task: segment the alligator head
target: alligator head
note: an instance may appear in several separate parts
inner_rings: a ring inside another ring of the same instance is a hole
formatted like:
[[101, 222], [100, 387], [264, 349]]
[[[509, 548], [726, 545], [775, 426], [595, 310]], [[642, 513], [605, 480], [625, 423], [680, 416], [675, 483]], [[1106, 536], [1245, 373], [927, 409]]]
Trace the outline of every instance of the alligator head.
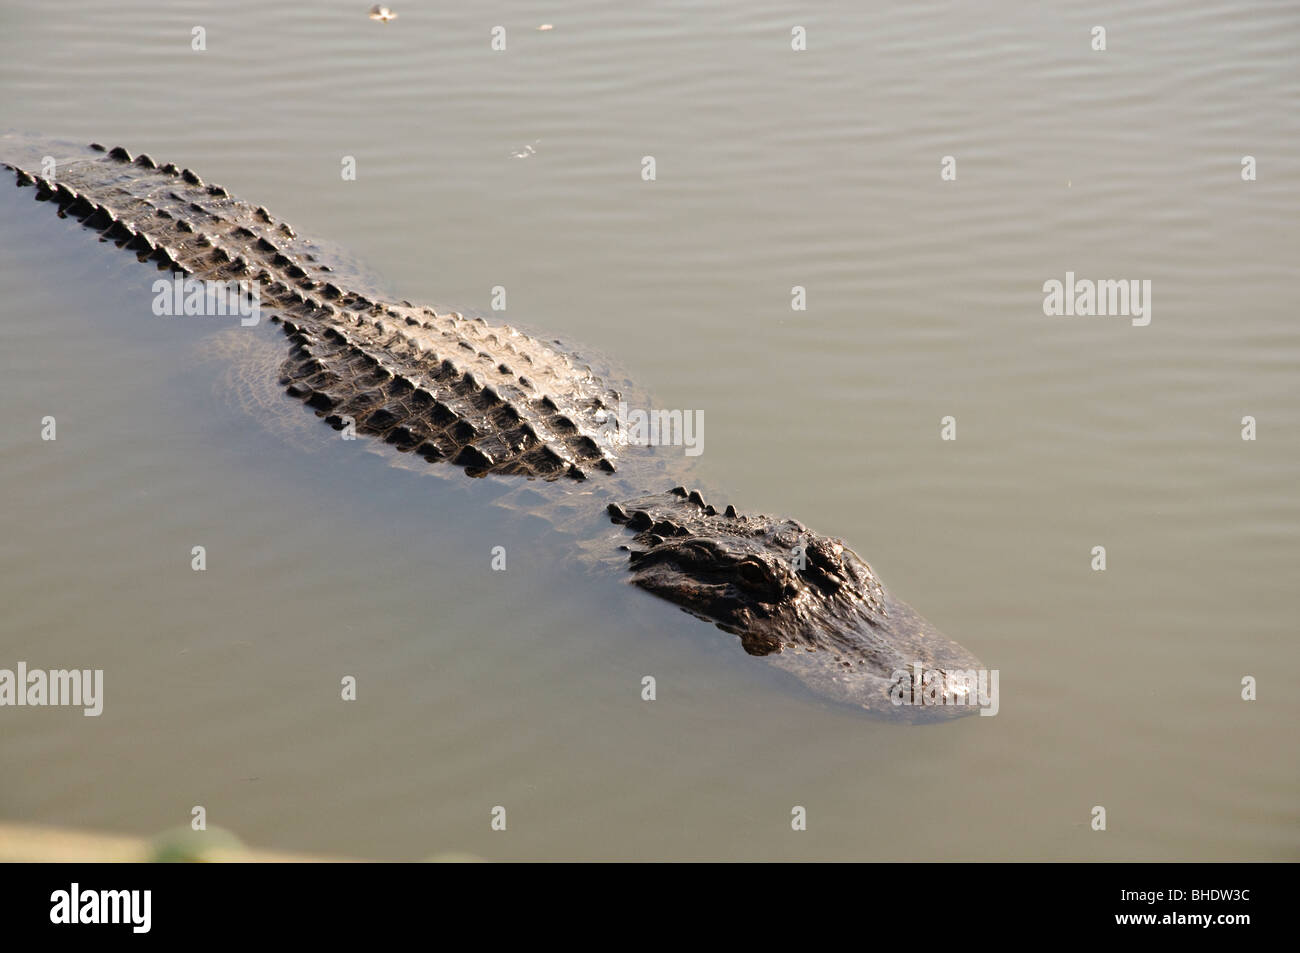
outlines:
[[971, 713], [979, 702], [972, 679], [981, 663], [906, 605], [893, 598], [868, 564], [840, 540], [817, 534], [796, 521], [739, 513], [731, 506], [720, 512], [697, 492], [678, 487], [669, 492], [609, 506], [610, 519], [635, 533], [629, 550], [632, 580], [636, 585], [739, 637], [744, 650], [792, 671], [817, 691], [858, 707], [900, 715], [909, 719]]

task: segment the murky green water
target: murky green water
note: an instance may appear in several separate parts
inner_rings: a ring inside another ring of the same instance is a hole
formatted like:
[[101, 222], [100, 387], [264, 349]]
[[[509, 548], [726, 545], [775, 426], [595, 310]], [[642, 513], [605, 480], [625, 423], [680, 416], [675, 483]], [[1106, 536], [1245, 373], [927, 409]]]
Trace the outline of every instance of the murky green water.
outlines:
[[[0, 708], [0, 819], [147, 833], [188, 822], [193, 806], [256, 845], [391, 859], [465, 849], [489, 858], [1298, 859], [1295, 577], [1300, 538], [1295, 269], [1300, 231], [1300, 11], [1288, 4], [1107, 3], [1068, 13], [1040, 4], [713, 4], [409, 4], [386, 26], [365, 19], [366, 3], [7, 4], [0, 14], [0, 126], [112, 144], [178, 161], [358, 256], [393, 293], [418, 301], [487, 311], [493, 286], [508, 288], [508, 318], [610, 355], [663, 406], [703, 409], [708, 428], [697, 477], [740, 507], [787, 514], [848, 540], [900, 595], [1001, 673], [1001, 713], [923, 729], [872, 721], [824, 704], [743, 654], [733, 638], [638, 593], [568, 567], [548, 533], [487, 507], [479, 489], [393, 470], [372, 454], [291, 446], [220, 397], [221, 366], [199, 358], [212, 327], [149, 316], [151, 273], [10, 189], [0, 190], [0, 491], [0, 666], [104, 668], [105, 713]], [[1043, 315], [1044, 281], [1078, 277], [1151, 280], [1151, 320]], [[641, 676], [657, 677], [658, 701], [641, 701]], [[342, 676], [357, 677], [357, 701], [338, 699]], [[488, 569], [495, 545], [507, 547], [508, 572]], [[807, 807], [808, 831], [790, 830], [792, 806]], [[190, 570], [192, 546], [206, 546], [208, 571]], [[1107, 27], [1107, 51], [1090, 50], [1092, 26]], [[807, 27], [808, 50], [789, 49], [793, 26]], [[57, 441], [39, 439], [43, 416], [57, 417]], [[1258, 679], [1258, 701], [1240, 700], [1243, 677]], [[496, 805], [508, 809], [508, 831], [489, 829]], [[505, 52], [489, 48], [494, 25], [507, 27]], [[794, 285], [807, 288], [807, 311], [791, 311]], [[1091, 830], [1093, 806], [1107, 808], [1107, 831]], [[1106, 547], [1107, 570], [1092, 571], [1092, 547]], [[1257, 420], [1258, 440], [1242, 441], [1242, 417]], [[1257, 181], [1242, 181], [1244, 155], [1256, 157]]]

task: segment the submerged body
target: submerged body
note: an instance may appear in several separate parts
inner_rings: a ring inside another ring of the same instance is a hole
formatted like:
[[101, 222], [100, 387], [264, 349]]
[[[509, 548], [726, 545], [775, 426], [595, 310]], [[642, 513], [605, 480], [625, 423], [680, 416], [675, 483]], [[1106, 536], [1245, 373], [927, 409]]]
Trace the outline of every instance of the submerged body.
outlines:
[[[399, 454], [462, 468], [468, 475], [534, 480], [544, 505], [566, 510], [568, 525], [587, 537], [586, 550], [630, 569], [632, 583], [739, 637], [745, 650], [791, 671], [820, 693], [859, 708], [908, 718], [970, 713], [975, 702], [956, 675], [976, 671], [980, 663], [890, 594], [865, 562], [838, 539], [824, 537], [791, 520], [718, 509], [674, 481], [661, 460], [630, 442], [617, 413], [621, 394], [566, 350], [512, 328], [381, 298], [353, 287], [327, 264], [321, 250], [262, 208], [251, 206], [187, 170], [120, 149], [0, 137], [0, 161], [41, 200], [161, 269], [208, 281], [245, 281], [255, 286], [260, 307], [282, 326], [290, 341], [275, 382], [336, 430], [351, 426]], [[899, 705], [900, 673], [939, 672], [952, 695], [939, 706]]]

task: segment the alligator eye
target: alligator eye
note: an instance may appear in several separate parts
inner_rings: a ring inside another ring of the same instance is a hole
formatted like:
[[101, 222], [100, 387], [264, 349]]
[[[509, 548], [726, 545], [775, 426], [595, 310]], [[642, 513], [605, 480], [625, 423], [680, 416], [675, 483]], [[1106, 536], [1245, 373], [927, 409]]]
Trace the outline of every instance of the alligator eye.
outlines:
[[738, 572], [740, 579], [750, 587], [757, 589], [770, 587], [770, 580], [767, 574], [760, 566], [750, 562], [743, 562], [738, 565]]
[[715, 567], [724, 563], [725, 552], [716, 544], [711, 541], [696, 539], [681, 545], [678, 549], [678, 558], [693, 566]]

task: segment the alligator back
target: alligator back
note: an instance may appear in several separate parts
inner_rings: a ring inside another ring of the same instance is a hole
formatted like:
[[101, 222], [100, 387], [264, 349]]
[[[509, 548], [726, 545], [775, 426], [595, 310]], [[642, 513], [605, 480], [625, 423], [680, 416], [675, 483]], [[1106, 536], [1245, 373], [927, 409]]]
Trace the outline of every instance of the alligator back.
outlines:
[[321, 260], [320, 249], [262, 208], [243, 202], [189, 170], [95, 144], [85, 147], [8, 135], [0, 140], [0, 159], [39, 200], [57, 204], [61, 216], [71, 217], [159, 268], [206, 281], [245, 282], [289, 336], [292, 347], [280, 370], [280, 384], [339, 430], [349, 424], [404, 451], [463, 467], [470, 475], [515, 474], [545, 479], [584, 478], [592, 470], [615, 470], [617, 421], [612, 411], [621, 396], [564, 351], [510, 327], [400, 302], [382, 301], [349, 287]]

